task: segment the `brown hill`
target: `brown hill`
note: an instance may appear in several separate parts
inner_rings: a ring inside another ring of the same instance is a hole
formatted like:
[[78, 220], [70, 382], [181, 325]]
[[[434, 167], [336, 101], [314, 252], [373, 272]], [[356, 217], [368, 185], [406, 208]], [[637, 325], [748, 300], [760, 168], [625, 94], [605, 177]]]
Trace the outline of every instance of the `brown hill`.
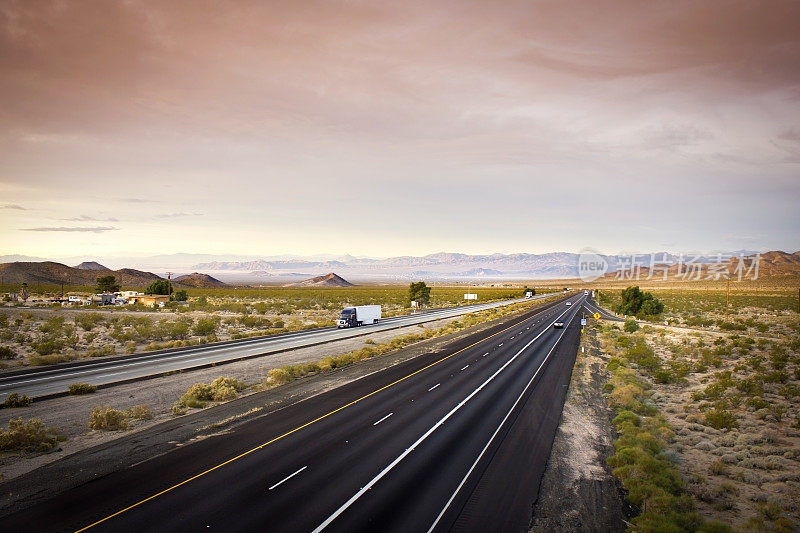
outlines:
[[227, 284], [209, 275], [195, 272], [191, 274], [179, 276], [172, 280], [175, 285], [178, 286], [190, 288], [219, 288], [226, 287]]
[[[791, 254], [781, 251], [770, 251], [761, 254], [758, 263], [758, 278], [800, 275], [800, 251]], [[679, 272], [679, 264], [659, 265], [654, 268], [653, 279], [658, 280], [663, 278], [664, 267], [667, 266], [667, 279], [673, 279], [681, 273], [693, 279], [696, 276], [688, 272], [688, 267], [684, 264]], [[755, 256], [744, 257], [742, 267], [742, 279], [753, 279], [756, 270], [751, 270]], [[727, 260], [727, 267], [721, 270], [727, 271], [732, 281], [738, 279], [739, 257], [733, 257]], [[701, 264], [701, 280], [710, 274], [709, 263]], [[650, 269], [646, 266], [641, 266], [639, 273], [639, 279], [647, 278]], [[607, 272], [604, 278], [615, 278], [618, 272]]]
[[298, 282], [284, 285], [286, 287], [350, 287], [354, 285], [336, 274], [331, 272], [325, 275], [319, 276]]
[[96, 278], [101, 275], [114, 275], [119, 283], [124, 286], [145, 286], [161, 278], [155, 274], [132, 269], [110, 270], [88, 270], [77, 268], [73, 268], [63, 264], [49, 261], [43, 262], [16, 262], [0, 264], [0, 279], [1, 283], [19, 284], [23, 283], [34, 284], [48, 284], [57, 285], [63, 283], [70, 285], [90, 286], [96, 284]]

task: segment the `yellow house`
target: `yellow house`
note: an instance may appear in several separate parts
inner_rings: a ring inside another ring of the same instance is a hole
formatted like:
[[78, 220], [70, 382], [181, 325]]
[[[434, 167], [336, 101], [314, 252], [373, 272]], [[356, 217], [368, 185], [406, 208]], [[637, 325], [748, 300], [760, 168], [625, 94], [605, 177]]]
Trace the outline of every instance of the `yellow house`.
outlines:
[[131, 296], [128, 300], [129, 304], [138, 303], [147, 306], [152, 306], [155, 304], [162, 306], [169, 301], [169, 296], [165, 295], [137, 295]]

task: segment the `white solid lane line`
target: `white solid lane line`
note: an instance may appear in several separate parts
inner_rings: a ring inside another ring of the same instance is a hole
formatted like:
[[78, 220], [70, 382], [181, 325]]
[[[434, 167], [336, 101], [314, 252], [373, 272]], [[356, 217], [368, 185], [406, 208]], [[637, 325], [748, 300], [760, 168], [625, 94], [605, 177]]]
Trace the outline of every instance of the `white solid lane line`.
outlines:
[[373, 422], [373, 426], [375, 426], [379, 424], [383, 421], [387, 419], [393, 415], [393, 412], [392, 412], [382, 418], [374, 423]]
[[[386, 475], [450, 418], [509, 366], [529, 347], [550, 328], [546, 328], [524, 346], [481, 384], [431, 427], [408, 448], [374, 477], [316, 528], [311, 533], [317, 533], [321, 532]], [[557, 317], [559, 318], [568, 312], [568, 308]]]
[[304, 466], [298, 470], [280, 481], [269, 488], [268, 490], [272, 490], [290, 479], [298, 474], [307, 468], [307, 466]]
[[467, 365], [465, 366], [460, 370], [462, 371], [469, 367], [469, 365]]
[[440, 383], [438, 383], [432, 387], [429, 390], [428, 388], [428, 392], [429, 392], [435, 389], [440, 386]]

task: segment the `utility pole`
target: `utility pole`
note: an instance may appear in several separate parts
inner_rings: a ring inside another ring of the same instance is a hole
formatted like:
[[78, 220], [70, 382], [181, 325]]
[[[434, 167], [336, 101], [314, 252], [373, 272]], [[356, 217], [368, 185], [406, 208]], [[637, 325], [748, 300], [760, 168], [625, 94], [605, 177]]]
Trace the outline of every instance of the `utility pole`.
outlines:
[[729, 306], [730, 284], [730, 278], [728, 278], [727, 281], [726, 303], [726, 309], [725, 322], [727, 323], [729, 320]]

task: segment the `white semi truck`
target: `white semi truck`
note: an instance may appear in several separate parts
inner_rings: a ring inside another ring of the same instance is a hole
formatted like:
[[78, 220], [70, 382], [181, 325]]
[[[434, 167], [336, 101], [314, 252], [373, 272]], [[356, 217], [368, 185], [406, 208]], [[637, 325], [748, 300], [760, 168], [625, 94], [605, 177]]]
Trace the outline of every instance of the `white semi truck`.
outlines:
[[337, 328], [360, 326], [366, 324], [377, 324], [381, 317], [381, 305], [366, 305], [364, 306], [356, 306], [343, 309], [337, 322]]

